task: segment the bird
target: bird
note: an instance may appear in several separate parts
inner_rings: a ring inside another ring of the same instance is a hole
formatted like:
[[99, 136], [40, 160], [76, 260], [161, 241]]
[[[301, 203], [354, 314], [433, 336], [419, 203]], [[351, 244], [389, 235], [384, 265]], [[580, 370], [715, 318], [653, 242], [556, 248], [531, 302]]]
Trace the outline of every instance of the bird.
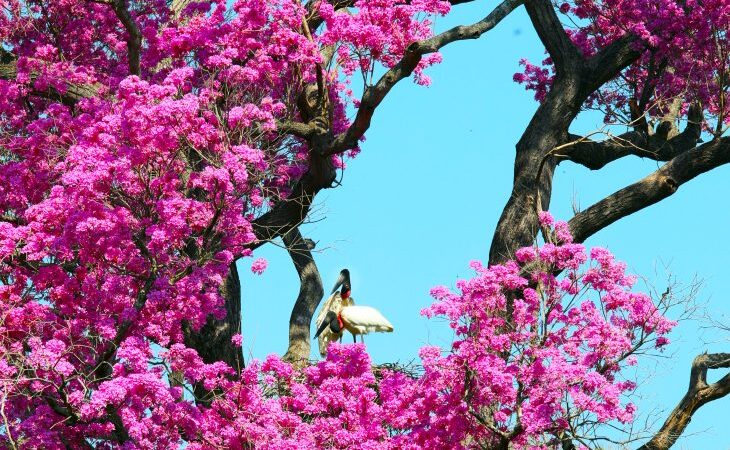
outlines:
[[[349, 269], [342, 269], [329, 297], [325, 302], [315, 322], [317, 327], [320, 328], [326, 317], [328, 312], [333, 312], [337, 315], [343, 307], [354, 306], [354, 300], [350, 297], [351, 287]], [[319, 349], [321, 356], [325, 357], [327, 348], [330, 342], [342, 339], [343, 330], [334, 333], [331, 329], [325, 329], [317, 336], [319, 339]], [[341, 292], [337, 290], [341, 288]]]
[[315, 335], [315, 339], [327, 329], [333, 333], [341, 335], [344, 329], [352, 333], [356, 343], [356, 336], [360, 334], [362, 342], [364, 342], [363, 336], [371, 332], [392, 332], [394, 329], [393, 325], [375, 308], [368, 306], [354, 305], [342, 307], [339, 313], [332, 311], [328, 311], [325, 316], [324, 320], [320, 325]]

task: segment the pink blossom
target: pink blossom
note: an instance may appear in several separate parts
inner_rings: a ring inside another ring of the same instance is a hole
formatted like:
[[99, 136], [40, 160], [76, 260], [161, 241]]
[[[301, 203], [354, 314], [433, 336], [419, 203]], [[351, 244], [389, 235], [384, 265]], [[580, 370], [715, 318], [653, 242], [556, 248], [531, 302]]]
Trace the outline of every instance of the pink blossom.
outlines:
[[266, 269], [268, 265], [267, 259], [263, 258], [258, 258], [252, 263], [251, 267], [251, 271], [256, 274], [261, 275]]

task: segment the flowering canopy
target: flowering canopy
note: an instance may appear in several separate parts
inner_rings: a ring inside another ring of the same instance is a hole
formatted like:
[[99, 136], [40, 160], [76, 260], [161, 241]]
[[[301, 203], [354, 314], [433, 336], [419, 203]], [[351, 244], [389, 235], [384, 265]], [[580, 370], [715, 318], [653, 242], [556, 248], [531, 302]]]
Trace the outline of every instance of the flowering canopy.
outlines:
[[[726, 0], [677, 2], [673, 0], [612, 0], [606, 1], [580, 0], [560, 3], [559, 10], [566, 23], [572, 24], [568, 30], [570, 38], [584, 56], [589, 57], [627, 33], [634, 38], [633, 46], [641, 56], [617, 78], [589, 97], [585, 106], [601, 108], [606, 114], [606, 121], [616, 121], [624, 118], [630, 100], [634, 100], [642, 113], [647, 112], [657, 118], [669, 113], [673, 101], [678, 98], [684, 112], [690, 102], [699, 102], [704, 106], [706, 114], [717, 118], [721, 129], [730, 123], [730, 107], [726, 99], [730, 58], [727, 35], [730, 25], [727, 11], [730, 5]], [[536, 99], [543, 101], [555, 76], [551, 57], [542, 62], [542, 68], [523, 59], [524, 72], [515, 74], [514, 79], [534, 91]]]
[[[393, 370], [374, 371], [363, 346], [333, 346], [327, 360], [300, 371], [274, 357], [242, 368], [206, 361], [185, 341], [185, 329], [199, 330], [210, 316], [221, 319], [226, 313], [221, 287], [234, 259], [250, 255], [258, 240], [253, 221], [292, 193], [297, 182], [316, 169], [315, 160], [325, 158], [335, 167], [344, 167], [343, 152], [355, 156], [361, 133], [352, 142], [347, 107], [365, 109], [350, 87], [361, 74], [371, 95], [382, 99], [384, 88], [372, 89], [374, 72], [399, 69], [407, 57], [416, 83], [430, 84], [424, 70], [441, 59], [435, 51], [454, 37], [442, 37], [412, 60], [414, 42], [432, 42], [432, 17], [448, 13], [450, 2], [435, 0], [364, 0], [356, 1], [240, 0], [236, 1], [0, 0], [0, 76], [0, 418], [0, 446], [10, 448], [177, 448], [184, 442], [188, 448], [461, 448], [507, 440], [518, 448], [554, 448], [564, 435], [596, 422], [631, 421], [634, 407], [621, 398], [635, 386], [619, 376], [638, 348], [652, 341], [661, 348], [671, 327], [647, 296], [630, 291], [633, 281], [605, 250], [594, 249], [588, 257], [560, 224], [555, 226], [561, 242], [520, 250], [513, 261], [487, 268], [474, 263], [475, 278], [458, 282], [459, 293], [434, 288], [435, 304], [423, 313], [447, 317], [457, 337], [451, 349], [423, 348], [423, 373], [415, 377]], [[689, 4], [680, 11], [663, 1], [647, 9], [638, 4], [582, 2], [560, 8], [586, 22], [571, 36], [587, 54], [629, 31], [637, 36], [637, 48], [650, 48], [626, 75], [638, 87], [650, 76], [646, 68], [661, 60], [664, 91], [696, 90], [713, 114], [724, 114], [725, 103], [713, 103], [701, 94], [716, 89], [718, 53], [708, 44], [727, 29], [728, 14], [709, 14], [714, 4]], [[527, 78], [546, 91], [551, 72], [528, 67]], [[315, 142], [347, 142], [330, 153], [312, 151]], [[618, 109], [627, 96], [617, 88], [612, 99]], [[255, 260], [250, 270], [262, 274], [267, 261]], [[690, 67], [690, 55], [707, 63]], [[235, 335], [232, 344], [241, 347], [241, 335]]]

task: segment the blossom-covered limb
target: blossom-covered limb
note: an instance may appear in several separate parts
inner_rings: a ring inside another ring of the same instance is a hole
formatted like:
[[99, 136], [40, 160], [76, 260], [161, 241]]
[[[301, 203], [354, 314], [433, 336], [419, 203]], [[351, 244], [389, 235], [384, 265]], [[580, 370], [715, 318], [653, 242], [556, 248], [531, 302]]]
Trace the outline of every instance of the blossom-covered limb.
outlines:
[[410, 76], [426, 54], [434, 53], [450, 43], [468, 39], [476, 39], [493, 28], [503, 19], [522, 4], [524, 0], [505, 0], [496, 7], [484, 18], [480, 21], [468, 26], [458, 26], [423, 41], [411, 44], [399, 62], [382, 76], [375, 85], [366, 87], [365, 91], [361, 99], [357, 114], [353, 122], [345, 132], [337, 136], [331, 146], [326, 149], [326, 154], [331, 155], [340, 153], [356, 146], [360, 139], [370, 126], [371, 120], [375, 110], [390, 91], [399, 81]]
[[620, 219], [660, 201], [675, 193], [681, 185], [699, 175], [722, 165], [730, 163], [730, 138], [725, 137], [713, 140], [693, 149], [680, 154], [669, 161], [656, 171], [644, 178], [610, 195], [577, 214], [569, 222], [570, 228], [576, 241], [582, 242], [593, 234]]
[[[81, 84], [66, 82], [64, 91], [60, 91], [52, 86], [48, 86], [47, 89], [42, 91], [37, 89], [32, 90], [30, 93], [37, 96], [47, 98], [51, 100], [61, 101], [64, 105], [71, 106], [75, 105], [80, 99], [95, 97], [102, 86], [98, 83], [92, 84]], [[0, 63], [0, 80], [15, 81], [18, 74], [17, 61], [13, 59], [9, 61]], [[33, 82], [38, 75], [31, 72], [30, 78]]]
[[715, 383], [707, 384], [707, 371], [711, 369], [730, 368], [730, 353], [722, 353], [710, 354], [704, 353], [696, 357], [692, 362], [689, 387], [687, 392], [669, 416], [658, 432], [654, 435], [650, 441], [641, 446], [638, 450], [666, 450], [673, 446], [691, 420], [692, 416], [701, 406], [730, 394], [730, 372]]

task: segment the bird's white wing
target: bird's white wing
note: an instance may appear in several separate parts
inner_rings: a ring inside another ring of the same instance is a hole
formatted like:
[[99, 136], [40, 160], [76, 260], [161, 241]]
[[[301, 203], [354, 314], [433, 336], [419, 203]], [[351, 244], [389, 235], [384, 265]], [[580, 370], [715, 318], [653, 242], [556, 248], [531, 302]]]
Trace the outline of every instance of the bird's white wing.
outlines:
[[376, 309], [368, 306], [349, 306], [342, 308], [340, 313], [344, 322], [349, 325], [365, 333], [373, 331], [386, 332], [392, 332], [394, 328], [392, 324]]
[[[327, 312], [332, 311], [338, 314], [343, 307], [342, 303], [342, 299], [339, 292], [335, 292], [324, 302], [315, 322], [317, 330], [320, 327], [326, 316]], [[318, 336], [319, 351], [321, 356], [326, 356], [326, 351], [330, 342], [338, 340], [342, 333], [334, 333], [328, 327]]]

